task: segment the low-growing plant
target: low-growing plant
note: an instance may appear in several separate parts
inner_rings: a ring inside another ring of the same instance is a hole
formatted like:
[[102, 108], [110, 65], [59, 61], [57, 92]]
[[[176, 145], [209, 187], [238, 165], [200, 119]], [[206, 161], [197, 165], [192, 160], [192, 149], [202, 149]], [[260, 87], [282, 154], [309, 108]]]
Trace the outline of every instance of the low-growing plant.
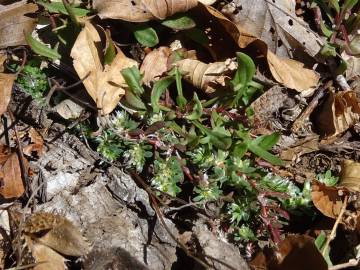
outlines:
[[24, 91], [30, 95], [37, 101], [41, 104], [45, 103], [44, 102], [44, 94], [49, 90], [49, 86], [47, 78], [48, 77], [45, 71], [39, 68], [35, 62], [30, 62], [26, 65], [25, 65], [23, 69], [19, 75], [16, 82]]
[[256, 165], [255, 159], [261, 158], [274, 165], [281, 165], [282, 161], [270, 151], [280, 138], [277, 133], [255, 137], [251, 134], [250, 122], [240, 120], [254, 96], [262, 90], [262, 86], [252, 81], [255, 71], [255, 65], [249, 56], [239, 53], [237, 58], [239, 67], [232, 80], [228, 82], [229, 94], [217, 99], [209, 105], [194, 92], [192, 100], [187, 100], [183, 92], [180, 72], [176, 67], [165, 77], [154, 83], [153, 88], [149, 89], [141, 83], [142, 76], [136, 67], [126, 69], [121, 72], [129, 87], [121, 104], [128, 112], [122, 109], [112, 115], [97, 140], [98, 145], [97, 149], [108, 161], [122, 160], [124, 164], [142, 174], [155, 189], [175, 197], [181, 192], [184, 181], [190, 181], [194, 184], [192, 200], [205, 206], [207, 203], [221, 200], [225, 202], [222, 208], [223, 214], [231, 225], [235, 240], [254, 241], [261, 235], [270, 233], [274, 241], [280, 241], [280, 228], [289, 218], [288, 211], [292, 213], [309, 207], [311, 202], [308, 183], [302, 190], [289, 180], [279, 177]]

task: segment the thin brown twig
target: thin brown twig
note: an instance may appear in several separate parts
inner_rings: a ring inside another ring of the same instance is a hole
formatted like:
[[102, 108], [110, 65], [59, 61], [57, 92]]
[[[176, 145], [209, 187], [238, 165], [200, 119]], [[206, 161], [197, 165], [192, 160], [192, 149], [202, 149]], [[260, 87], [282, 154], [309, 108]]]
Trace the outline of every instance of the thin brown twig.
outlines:
[[[13, 128], [14, 131], [17, 144], [17, 148], [19, 160], [20, 167], [23, 179], [23, 183], [26, 191], [26, 195], [28, 195], [31, 191], [31, 187], [29, 181], [28, 175], [26, 171], [25, 164], [25, 158], [23, 153], [23, 149], [20, 141], [16, 125], [14, 125]], [[15, 120], [15, 118], [11, 110], [9, 109], [7, 110], [11, 120], [13, 123]]]
[[336, 234], [336, 231], [339, 224], [346, 209], [348, 200], [348, 196], [345, 196], [345, 198], [339, 214], [335, 222], [331, 232], [323, 248], [322, 249], [322, 254], [324, 257], [326, 253], [331, 241], [335, 238]]

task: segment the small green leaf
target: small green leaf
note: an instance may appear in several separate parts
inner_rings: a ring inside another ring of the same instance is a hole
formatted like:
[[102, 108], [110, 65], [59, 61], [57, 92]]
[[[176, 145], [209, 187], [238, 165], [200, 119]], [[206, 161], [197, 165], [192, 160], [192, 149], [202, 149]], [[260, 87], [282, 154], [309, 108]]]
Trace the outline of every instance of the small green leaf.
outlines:
[[233, 150], [233, 156], [240, 159], [245, 155], [248, 150], [247, 144], [243, 143], [238, 143], [240, 144], [236, 144]]
[[317, 237], [314, 242], [315, 246], [317, 247], [320, 252], [322, 248], [326, 241], [326, 235], [323, 230], [322, 232], [321, 230], [321, 232]]
[[331, 56], [335, 57], [337, 53], [336, 52], [336, 48], [330, 44], [329, 43], [325, 43], [325, 44], [322, 48], [320, 52], [321, 54], [322, 55], [327, 57], [331, 57]]
[[134, 108], [138, 110], [146, 110], [146, 106], [141, 99], [134, 95], [133, 92], [128, 89], [125, 92], [125, 98], [127, 103]]
[[330, 38], [332, 36], [333, 32], [333, 31], [328, 28], [322, 20], [320, 23], [320, 28], [322, 32], [326, 37]]
[[346, 0], [343, 5], [342, 7], [342, 11], [343, 13], [352, 8], [357, 4], [359, 0]]
[[241, 88], [245, 86], [252, 81], [252, 79], [256, 71], [256, 68], [254, 63], [252, 59], [247, 55], [243, 53], [238, 52], [237, 55], [238, 68], [233, 79], [232, 81], [231, 79], [231, 83], [233, 86], [235, 91], [238, 91], [240, 87]]
[[161, 105], [160, 107], [159, 101], [161, 96], [168, 87], [175, 81], [174, 77], [170, 76], [172, 77], [167, 77], [163, 79], [158, 81], [155, 83], [151, 93], [151, 103], [154, 113], [156, 113], [160, 112]]
[[203, 46], [209, 44], [209, 39], [205, 32], [198, 28], [194, 28], [184, 31], [185, 35], [188, 37], [192, 40], [198, 43]]
[[[66, 15], [70, 15], [69, 14], [64, 5], [62, 2], [53, 2], [49, 3], [41, 1], [37, 1], [38, 4], [42, 6], [46, 9], [51, 13], [58, 13]], [[76, 16], [83, 17], [90, 13], [90, 11], [86, 9], [70, 6], [73, 12]]]
[[265, 150], [269, 150], [278, 142], [280, 138], [280, 134], [276, 132], [269, 135], [265, 135], [257, 137], [254, 141], [254, 143], [256, 143], [262, 148]]
[[196, 26], [196, 24], [194, 20], [189, 16], [185, 13], [178, 13], [162, 21], [161, 24], [167, 27], [177, 30], [183, 30], [192, 28]]
[[185, 97], [183, 96], [183, 92], [181, 80], [181, 74], [178, 68], [176, 66], [175, 70], [175, 74], [176, 84], [178, 95], [176, 98], [177, 103], [180, 108], [183, 109], [186, 105], [187, 101]]
[[121, 72], [121, 73], [125, 80], [128, 85], [133, 93], [138, 96], [144, 93], [144, 89], [141, 84], [142, 76], [140, 73], [139, 69], [135, 66], [132, 66], [134, 67], [123, 69]]
[[186, 119], [191, 120], [196, 120], [200, 118], [203, 112], [203, 110], [202, 105], [196, 93], [194, 93], [193, 100], [195, 104], [193, 108], [193, 112], [189, 115], [185, 116]]
[[335, 9], [336, 13], [339, 13], [340, 12], [340, 8], [338, 0], [328, 0], [330, 6]]
[[53, 60], [59, 59], [62, 57], [61, 56], [57, 51], [57, 50], [49, 48], [49, 47], [33, 38], [31, 35], [31, 33], [26, 33], [25, 36], [26, 41], [33, 51], [38, 54], [42, 56], [47, 57]]
[[141, 45], [149, 47], [153, 47], [157, 45], [159, 43], [159, 39], [155, 30], [151, 27], [146, 24], [137, 24], [132, 27], [134, 32], [133, 32], [136, 39]]
[[113, 41], [111, 38], [109, 31], [107, 31], [105, 32], [106, 40], [106, 48], [104, 56], [104, 64], [109, 65], [110, 65], [116, 56], [116, 49]]
[[253, 142], [255, 141], [251, 141], [248, 145], [249, 150], [255, 154], [256, 155], [271, 163], [275, 165], [282, 165], [283, 163], [283, 161], [281, 159], [267, 151], [262, 148], [256, 143]]

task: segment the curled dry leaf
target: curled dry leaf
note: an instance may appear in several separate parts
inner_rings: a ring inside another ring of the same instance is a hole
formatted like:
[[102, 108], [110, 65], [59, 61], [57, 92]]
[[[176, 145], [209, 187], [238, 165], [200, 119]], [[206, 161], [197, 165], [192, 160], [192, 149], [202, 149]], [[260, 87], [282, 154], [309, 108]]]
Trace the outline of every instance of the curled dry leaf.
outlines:
[[306, 138], [298, 140], [296, 144], [286, 149], [282, 150], [280, 156], [282, 160], [286, 161], [295, 162], [303, 155], [314, 152], [319, 150], [319, 137], [320, 136], [316, 135], [314, 136], [310, 136]]
[[343, 202], [342, 196], [339, 195], [339, 193], [344, 192], [335, 187], [329, 187], [323, 184], [315, 182], [312, 186], [312, 193], [311, 191], [312, 200], [316, 208], [323, 214], [328, 217], [336, 219], [340, 212]]
[[196, 6], [198, 2], [197, 0], [127, 0], [93, 0], [93, 7], [98, 11], [98, 15], [102, 18], [121, 19], [126, 21], [137, 22], [143, 22], [156, 19], [162, 20], [172, 15], [179, 12], [184, 12]]
[[344, 187], [351, 191], [358, 192], [360, 192], [360, 163], [350, 160], [346, 160], [342, 162], [341, 169], [340, 182], [339, 184]]
[[205, 6], [204, 8], [220, 22], [228, 33], [229, 33], [242, 49], [252, 43], [257, 47], [266, 58], [271, 72], [274, 78], [279, 82], [289, 88], [291, 88], [301, 92], [316, 87], [319, 80], [319, 74], [312, 70], [305, 68], [303, 64], [297, 61], [285, 58], [279, 57], [269, 50], [267, 44], [255, 35], [244, 30], [241, 25], [236, 25], [215, 9], [210, 6]]
[[250, 263], [251, 269], [262, 270], [266, 269], [269, 270], [294, 270], [311, 269], [324, 270], [328, 269], [327, 263], [315, 245], [314, 241], [311, 237], [304, 235], [289, 235], [278, 244], [277, 248], [269, 249], [265, 249], [264, 252], [260, 252]]
[[24, 147], [23, 148], [23, 153], [29, 156], [30, 156], [35, 152], [37, 156], [41, 156], [43, 154], [44, 150], [44, 141], [42, 137], [34, 128], [30, 128], [29, 132], [30, 144]]
[[[2, 145], [0, 148], [1, 151], [5, 151], [0, 154], [0, 176], [2, 176], [1, 181], [0, 190], [0, 194], [3, 198], [8, 199], [18, 198], [22, 196], [25, 190], [22, 177], [21, 169], [18, 156], [16, 152], [11, 152], [7, 147]], [[25, 165], [25, 169], [29, 168], [27, 163], [24, 159]]]
[[170, 48], [166, 47], [161, 47], [159, 48], [154, 50], [148, 54], [146, 56], [141, 66], [140, 70], [143, 75], [143, 80], [144, 84], [149, 85], [149, 83], [154, 81], [167, 71], [168, 71], [169, 67], [168, 62], [171, 52]]
[[63, 270], [67, 269], [66, 264], [65, 265], [66, 260], [63, 256], [56, 252], [52, 249], [51, 248], [41, 244], [34, 242], [28, 237], [26, 237], [26, 242], [28, 246], [32, 256], [35, 261], [39, 263], [32, 269], [35, 270], [50, 270], [48, 269], [57, 270]]
[[137, 65], [136, 61], [127, 57], [119, 50], [117, 54], [110, 65], [103, 66], [101, 59], [103, 59], [103, 55], [100, 55], [101, 49], [99, 45], [101, 41], [99, 33], [91, 23], [87, 22], [77, 38], [71, 52], [71, 56], [74, 60], [73, 63], [74, 67], [80, 78], [86, 78], [83, 83], [87, 91], [103, 114], [108, 114], [114, 109], [125, 92], [127, 85], [120, 72], [123, 69]]
[[320, 134], [324, 136], [335, 136], [345, 131], [357, 123], [360, 117], [360, 107], [356, 95], [355, 91], [345, 91], [337, 93], [331, 92], [330, 91], [329, 95], [321, 108], [319, 113], [316, 116], [316, 126]]
[[232, 59], [222, 62], [216, 62], [207, 64], [202, 62], [198, 60], [188, 59], [177, 61], [176, 64], [184, 75], [185, 79], [196, 87], [203, 90], [207, 93], [213, 93], [217, 89], [222, 86], [224, 87], [227, 80], [231, 79], [230, 75], [233, 74], [237, 67], [236, 62]]
[[26, 219], [23, 230], [24, 234], [30, 236], [38, 243], [45, 245], [62, 254], [70, 256], [82, 256], [87, 254], [89, 250], [89, 246], [82, 235], [78, 228], [65, 218], [61, 216], [50, 213], [40, 212], [33, 215]]
[[35, 12], [38, 10], [38, 6], [35, 4], [28, 4], [23, 1], [21, 2], [6, 6], [0, 10], [0, 48], [5, 48], [11, 46], [26, 45], [24, 33], [31, 33], [34, 28], [36, 23], [36, 19], [32, 18], [30, 14]]
[[323, 42], [319, 36], [314, 32], [310, 28], [302, 19], [296, 16], [295, 11], [295, 0], [279, 0], [275, 1], [259, 0], [248, 1], [246, 0], [235, 0], [223, 7], [222, 12], [231, 19], [231, 21], [238, 25], [247, 32], [257, 37], [263, 41], [268, 45], [269, 50], [276, 54], [277, 56], [293, 58], [294, 52], [305, 52], [311, 57], [317, 57], [322, 47]]

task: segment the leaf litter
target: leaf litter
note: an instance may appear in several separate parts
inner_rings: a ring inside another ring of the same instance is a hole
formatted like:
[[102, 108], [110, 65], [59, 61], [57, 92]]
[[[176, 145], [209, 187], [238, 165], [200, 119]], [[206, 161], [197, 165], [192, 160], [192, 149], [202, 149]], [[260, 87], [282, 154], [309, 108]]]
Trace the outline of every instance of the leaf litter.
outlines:
[[[342, 255], [336, 254], [341, 233], [349, 239], [359, 232], [359, 148], [353, 147], [359, 140], [359, 16], [360, 2], [355, 0], [227, 1], [165, 0], [63, 1], [21, 1], [11, 4], [0, 1], [0, 114], [3, 124], [0, 148], [0, 193], [4, 204], [22, 202], [19, 213], [8, 209], [10, 227], [8, 247], [3, 252], [7, 258], [0, 267], [28, 266], [34, 269], [71, 269], [77, 258], [85, 259], [92, 249], [79, 229], [61, 214], [28, 210], [29, 204], [41, 206], [42, 202], [34, 188], [35, 178], [38, 173], [34, 165], [46, 152], [52, 141], [48, 132], [52, 124], [42, 131], [34, 121], [25, 122], [14, 109], [16, 87], [34, 100], [39, 108], [49, 109], [69, 127], [64, 133], [74, 133], [98, 159], [98, 170], [114, 165], [128, 173], [148, 194], [156, 216], [170, 236], [189, 258], [203, 267], [210, 267], [215, 261], [226, 269], [238, 269], [227, 262], [218, 260], [198, 249], [205, 239], [196, 240], [192, 230], [184, 230], [181, 235], [173, 235], [164, 221], [167, 211], [189, 207], [197, 213], [189, 220], [181, 220], [181, 211], [177, 210], [182, 225], [206, 217], [208, 226], [216, 236], [222, 236], [239, 251], [238, 255], [246, 259], [252, 269], [298, 269], [306, 261], [308, 269], [341, 269], [359, 264], [358, 241], [350, 243]], [[333, 229], [316, 231], [317, 224], [328, 221]]]

